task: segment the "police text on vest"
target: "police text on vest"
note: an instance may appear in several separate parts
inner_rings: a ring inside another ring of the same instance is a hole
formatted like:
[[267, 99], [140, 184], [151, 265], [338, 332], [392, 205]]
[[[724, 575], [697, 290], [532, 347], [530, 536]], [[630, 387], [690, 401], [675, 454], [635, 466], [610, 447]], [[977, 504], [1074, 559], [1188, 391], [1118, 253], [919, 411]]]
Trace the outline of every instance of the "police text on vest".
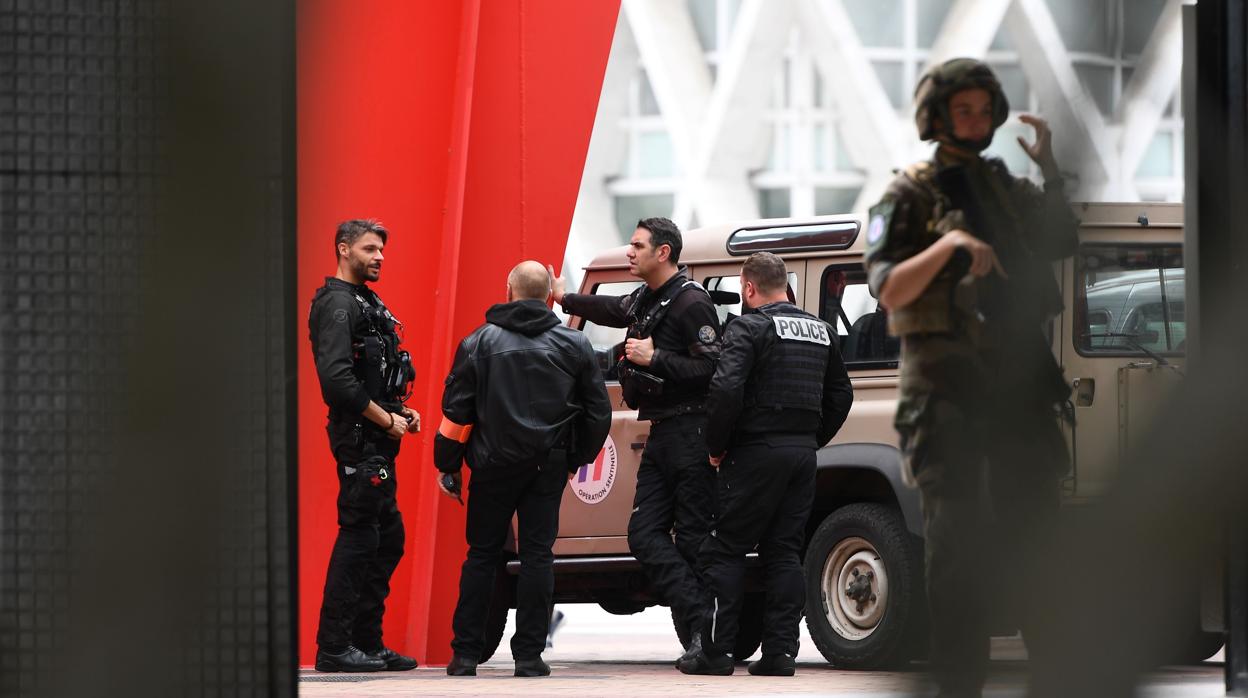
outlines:
[[822, 345], [831, 345], [826, 325], [820, 321], [812, 318], [775, 316], [773, 320], [778, 337], [782, 340], [811, 342]]

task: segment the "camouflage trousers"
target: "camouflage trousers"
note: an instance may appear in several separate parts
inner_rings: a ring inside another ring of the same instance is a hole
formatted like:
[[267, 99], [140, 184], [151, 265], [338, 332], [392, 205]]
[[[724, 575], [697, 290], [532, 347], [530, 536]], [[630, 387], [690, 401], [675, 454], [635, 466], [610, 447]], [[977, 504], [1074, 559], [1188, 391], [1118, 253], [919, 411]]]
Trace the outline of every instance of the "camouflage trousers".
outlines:
[[972, 346], [948, 337], [905, 337], [897, 425], [909, 477], [920, 487], [925, 529], [926, 577], [931, 626], [930, 660], [943, 696], [980, 696], [987, 666], [990, 630], [1023, 629], [1032, 663], [1043, 662], [1051, 642], [1039, 636], [1031, 621], [1047, 602], [1036, 594], [1051, 571], [1046, 566], [1060, 500], [1059, 482], [1068, 465], [1066, 446], [1051, 398], [1002, 388], [1005, 373], [1018, 367], [986, 359]]

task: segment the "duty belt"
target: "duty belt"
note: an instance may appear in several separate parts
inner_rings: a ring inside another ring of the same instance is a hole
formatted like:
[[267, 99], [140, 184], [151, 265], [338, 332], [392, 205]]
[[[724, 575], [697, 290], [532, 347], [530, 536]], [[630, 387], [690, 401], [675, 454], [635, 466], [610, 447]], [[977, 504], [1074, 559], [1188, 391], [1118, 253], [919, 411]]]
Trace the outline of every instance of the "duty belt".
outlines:
[[700, 401], [695, 403], [685, 403], [663, 411], [662, 415], [658, 418], [649, 420], [652, 427], [676, 418], [705, 412], [705, 405]]

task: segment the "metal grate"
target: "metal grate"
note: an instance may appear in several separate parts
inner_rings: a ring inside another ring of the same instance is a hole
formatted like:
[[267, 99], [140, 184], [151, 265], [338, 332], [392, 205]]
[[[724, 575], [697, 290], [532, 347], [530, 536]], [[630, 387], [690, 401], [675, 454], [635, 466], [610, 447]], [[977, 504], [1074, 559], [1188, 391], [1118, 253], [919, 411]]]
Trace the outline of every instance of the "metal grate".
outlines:
[[[290, 3], [176, 3], [153, 0], [0, 0], [0, 696], [108, 694], [223, 696], [294, 695], [291, 545], [289, 392], [293, 257], [292, 69], [285, 63]], [[237, 310], [218, 314], [195, 306], [217, 281], [203, 270], [210, 249], [226, 274], [264, 260], [219, 300]], [[189, 183], [209, 201], [220, 191], [252, 203], [243, 207], [224, 194], [215, 207], [235, 226], [216, 240], [189, 216]], [[210, 52], [231, 43], [237, 24], [266, 35], [272, 50], [248, 66]], [[234, 88], [271, 96], [249, 104], [247, 120], [218, 127], [187, 108], [227, 108]], [[186, 133], [222, 138], [214, 147], [229, 154], [251, 152], [206, 175], [187, 168], [199, 155]], [[262, 254], [231, 259], [238, 240], [262, 240]], [[134, 661], [143, 667], [150, 686], [133, 686]], [[179, 430], [178, 414], [185, 413], [193, 429]], [[201, 43], [188, 47], [187, 27]], [[237, 339], [217, 342], [212, 331]]]

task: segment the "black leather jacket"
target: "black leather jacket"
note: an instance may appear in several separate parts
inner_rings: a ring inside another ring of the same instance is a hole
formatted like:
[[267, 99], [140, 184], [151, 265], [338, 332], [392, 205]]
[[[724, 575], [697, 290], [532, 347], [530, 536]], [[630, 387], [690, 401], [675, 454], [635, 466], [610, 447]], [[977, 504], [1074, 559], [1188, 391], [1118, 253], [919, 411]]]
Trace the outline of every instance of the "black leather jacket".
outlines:
[[611, 409], [590, 342], [581, 332], [560, 325], [558, 318], [540, 301], [526, 300], [492, 306], [486, 314], [487, 322], [461, 341], [446, 381], [442, 404], [444, 421], [473, 428], [465, 444], [439, 433], [435, 438], [435, 464], [442, 472], [457, 472], [465, 459], [476, 478], [518, 468], [542, 466], [558, 457], [569, 471], [593, 460], [605, 440], [611, 424]]

